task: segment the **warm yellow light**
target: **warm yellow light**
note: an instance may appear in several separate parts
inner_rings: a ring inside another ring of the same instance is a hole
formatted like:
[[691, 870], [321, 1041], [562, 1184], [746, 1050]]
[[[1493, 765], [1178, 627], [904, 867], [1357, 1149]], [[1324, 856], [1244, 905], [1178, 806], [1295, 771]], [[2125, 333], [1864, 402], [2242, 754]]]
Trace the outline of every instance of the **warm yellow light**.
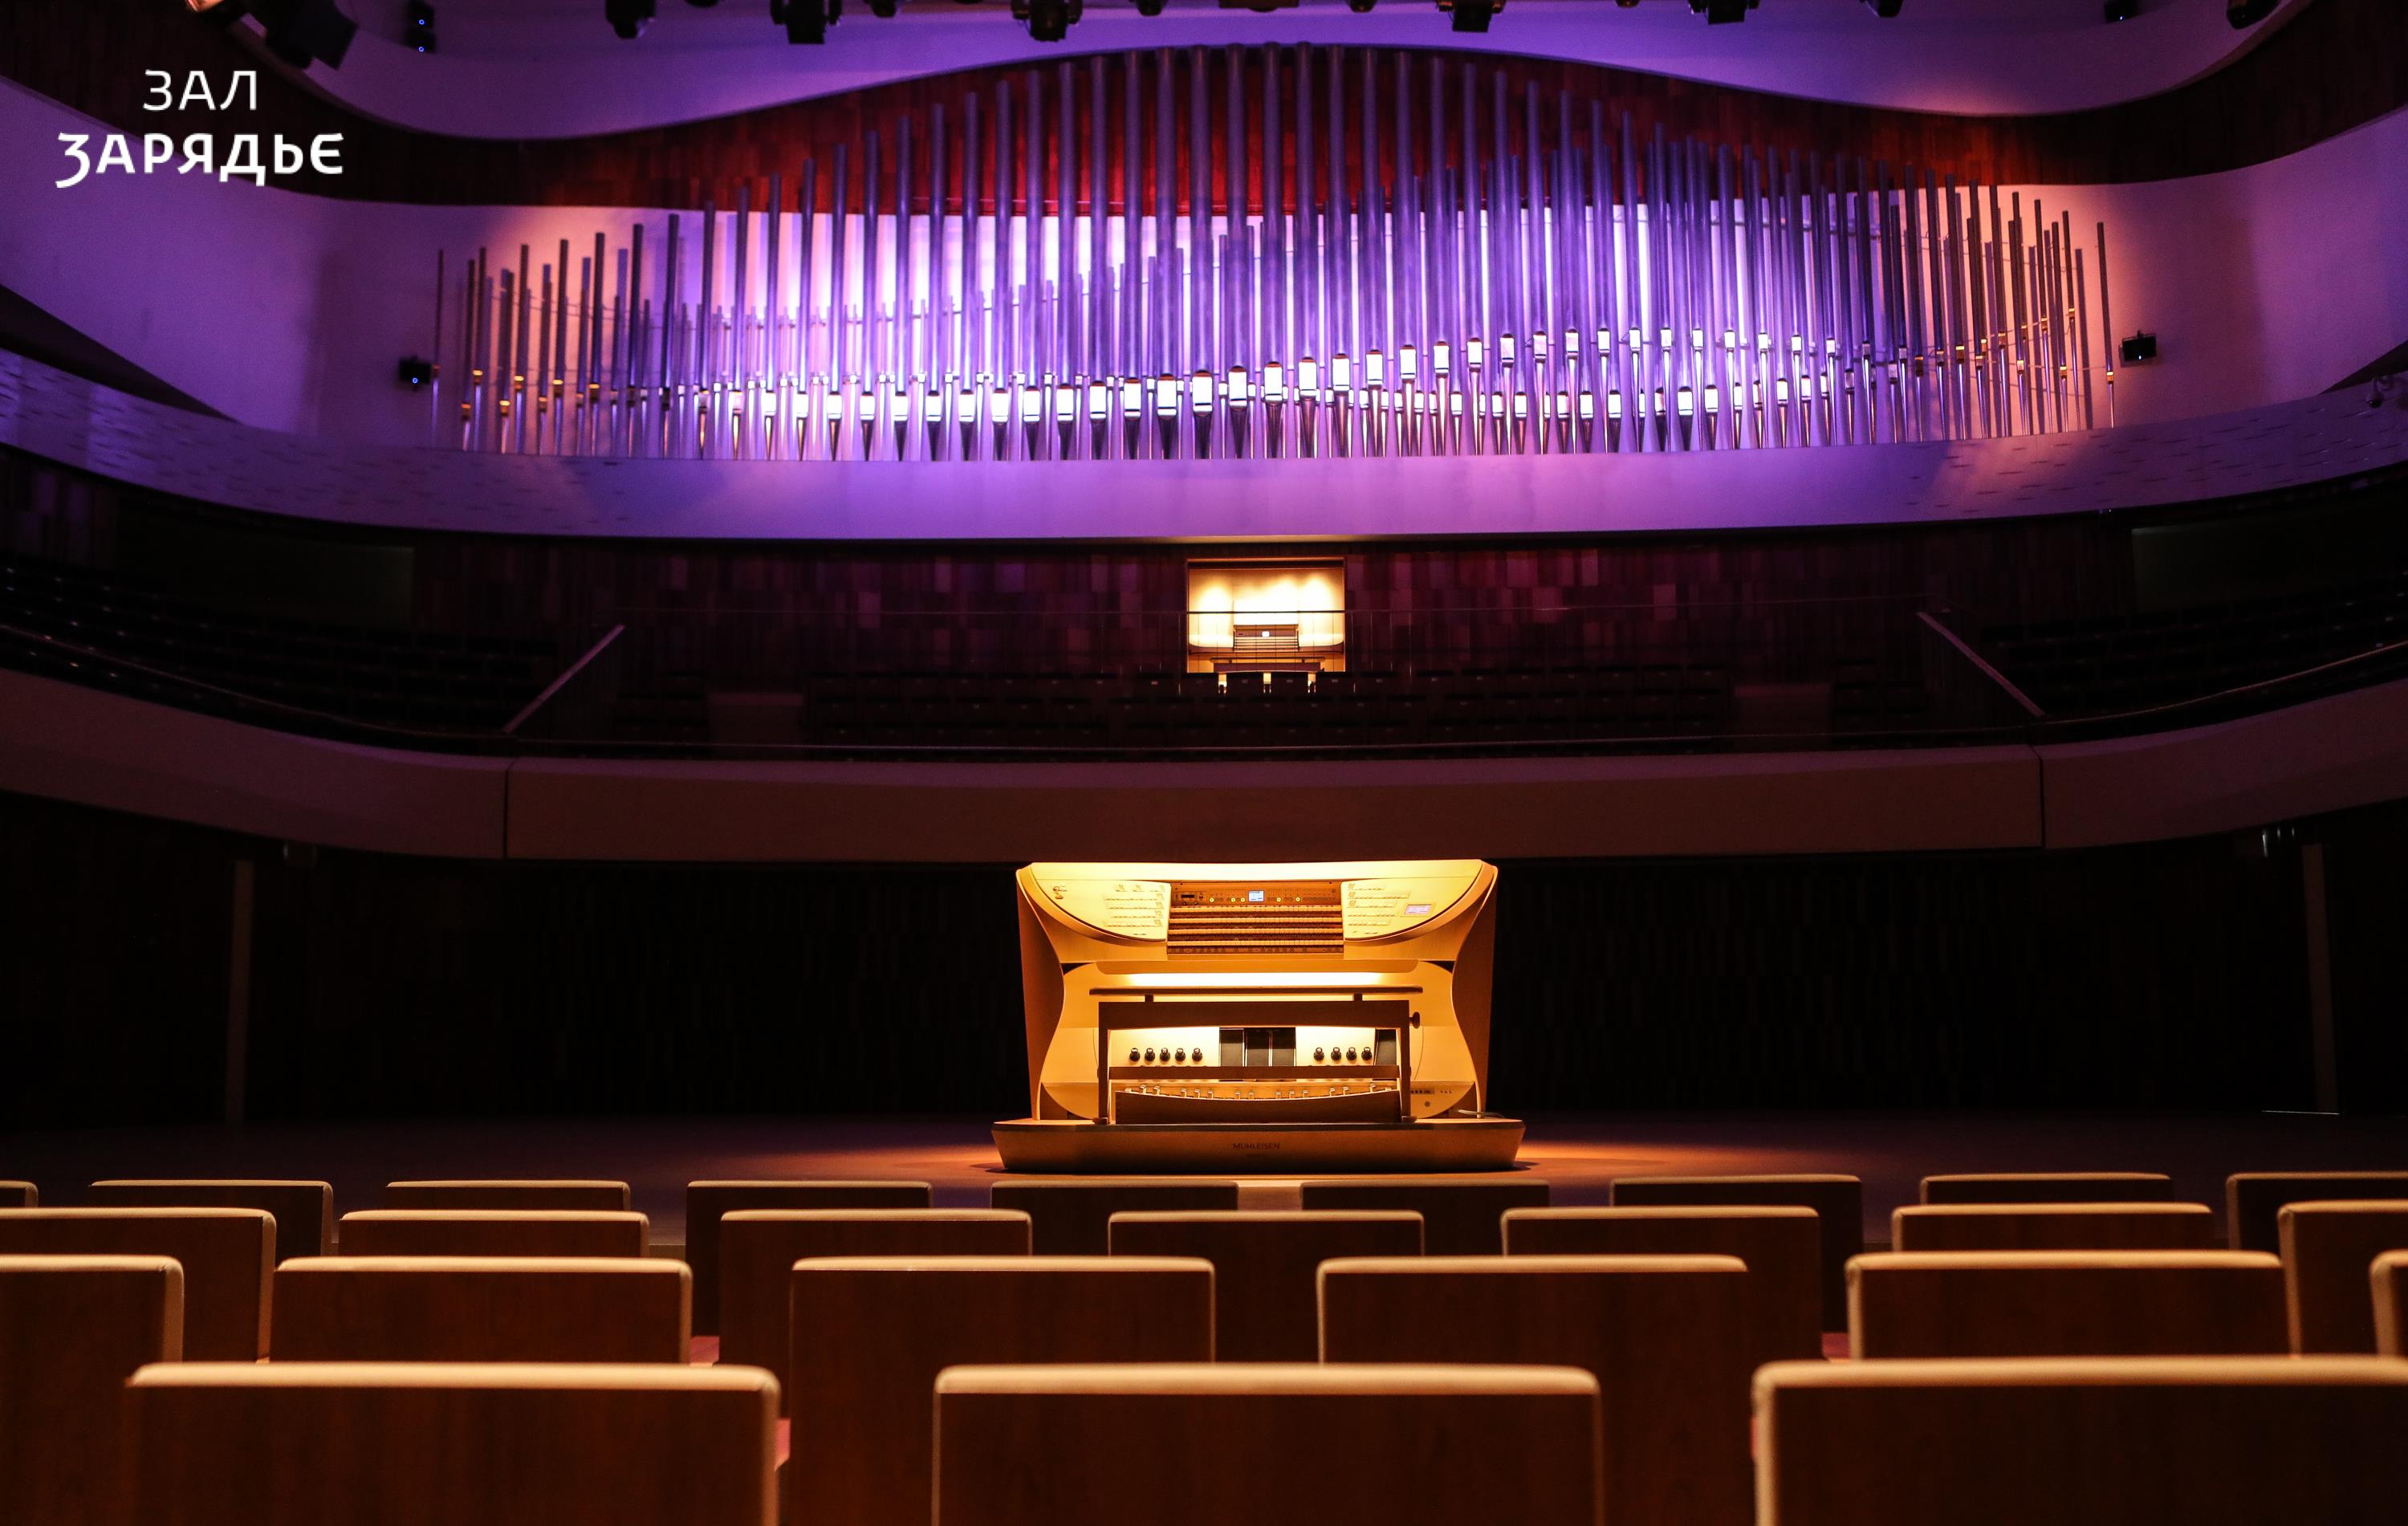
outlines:
[[1340, 646], [1344, 639], [1344, 591], [1338, 568], [1197, 568], [1190, 575], [1190, 643], [1196, 647], [1233, 647], [1235, 628], [1250, 619], [1297, 626], [1299, 647], [1326, 649]]
[[1139, 989], [1238, 989], [1368, 988], [1384, 984], [1380, 974], [1345, 972], [1316, 972], [1248, 973], [1241, 972], [1182, 972], [1135, 974], [1124, 977], [1121, 984]]

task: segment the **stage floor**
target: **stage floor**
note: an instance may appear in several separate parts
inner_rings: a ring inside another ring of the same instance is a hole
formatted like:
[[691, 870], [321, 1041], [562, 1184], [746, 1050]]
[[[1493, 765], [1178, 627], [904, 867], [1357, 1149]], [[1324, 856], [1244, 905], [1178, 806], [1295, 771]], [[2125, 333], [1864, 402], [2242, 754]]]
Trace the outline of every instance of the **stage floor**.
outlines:
[[[984, 1205], [988, 1186], [1003, 1175], [984, 1118], [816, 1117], [538, 1119], [508, 1122], [451, 1120], [0, 1132], [0, 1178], [34, 1180], [46, 1205], [76, 1205], [87, 1182], [116, 1176], [282, 1176], [332, 1181], [337, 1213], [374, 1207], [385, 1180], [433, 1177], [587, 1177], [626, 1180], [658, 1243], [683, 1241], [683, 1184], [692, 1179], [825, 1175], [929, 1180], [939, 1206]], [[1532, 1117], [1520, 1168], [1549, 1178], [1558, 1205], [1603, 1204], [1613, 1177], [1639, 1174], [1841, 1172], [1864, 1177], [1868, 1239], [1885, 1242], [1889, 1209], [1915, 1200], [1919, 1176], [1933, 1172], [2146, 1169], [2172, 1173], [2179, 1197], [2221, 1207], [2223, 1176], [2237, 1170], [2408, 1169], [2408, 1117], [2335, 1117], [2323, 1116], [1638, 1114]]]

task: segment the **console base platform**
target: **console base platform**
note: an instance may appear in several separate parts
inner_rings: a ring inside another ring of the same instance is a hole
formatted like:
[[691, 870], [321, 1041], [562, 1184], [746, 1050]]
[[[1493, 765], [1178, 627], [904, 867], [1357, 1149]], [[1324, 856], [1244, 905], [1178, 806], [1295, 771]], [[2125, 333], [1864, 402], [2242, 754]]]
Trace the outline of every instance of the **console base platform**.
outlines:
[[1299, 1173], [1415, 1173], [1511, 1170], [1524, 1136], [1525, 1123], [1516, 1119], [1484, 1116], [1374, 1123], [1272, 1123], [1098, 1124], [1081, 1119], [1018, 1119], [995, 1123], [992, 1134], [1007, 1172], [1034, 1173], [1185, 1173], [1290, 1175]]

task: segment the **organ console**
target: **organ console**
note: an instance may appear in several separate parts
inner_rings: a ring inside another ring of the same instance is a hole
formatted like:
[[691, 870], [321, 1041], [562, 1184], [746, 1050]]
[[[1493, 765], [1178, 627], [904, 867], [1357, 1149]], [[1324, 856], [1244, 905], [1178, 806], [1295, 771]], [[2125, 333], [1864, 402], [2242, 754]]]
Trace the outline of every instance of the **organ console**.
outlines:
[[1524, 1128], [1484, 1112], [1496, 869], [1476, 859], [1269, 865], [1032, 863], [1016, 876], [1032, 1116], [995, 1126], [997, 1145], [1010, 1170], [1228, 1170], [1235, 1159], [1254, 1170], [1495, 1169], [1511, 1163]]

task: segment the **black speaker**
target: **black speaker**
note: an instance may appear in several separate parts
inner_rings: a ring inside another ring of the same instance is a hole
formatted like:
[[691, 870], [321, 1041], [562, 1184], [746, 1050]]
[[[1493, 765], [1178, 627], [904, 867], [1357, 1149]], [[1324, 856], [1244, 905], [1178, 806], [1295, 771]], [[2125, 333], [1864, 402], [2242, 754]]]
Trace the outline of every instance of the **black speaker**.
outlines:
[[2104, 20], [2111, 23], [2135, 19], [2142, 11], [2141, 0], [2105, 0], [2104, 10]]
[[423, 388], [433, 380], [435, 367], [432, 363], [422, 357], [413, 355], [402, 358], [396, 366], [396, 382], [412, 390]]
[[1903, 0], [1863, 0], [1867, 7], [1882, 19], [1895, 19], [1899, 15], [1902, 8]]
[[606, 18], [619, 37], [631, 40], [640, 36], [655, 17], [655, 0], [605, 0]]
[[2140, 333], [2121, 340], [2119, 346], [2119, 364], [2128, 367], [2154, 363], [2158, 357], [2158, 346], [2157, 337], [2149, 333]]
[[1450, 13], [1451, 30], [1460, 33], [1484, 34], [1487, 32], [1496, 11], [1501, 7], [1501, 0], [1441, 0], [1441, 7]]
[[2236, 30], [2245, 29], [2264, 20], [2279, 7], [2281, 0], [2228, 0], [2227, 8], [2229, 23]]

